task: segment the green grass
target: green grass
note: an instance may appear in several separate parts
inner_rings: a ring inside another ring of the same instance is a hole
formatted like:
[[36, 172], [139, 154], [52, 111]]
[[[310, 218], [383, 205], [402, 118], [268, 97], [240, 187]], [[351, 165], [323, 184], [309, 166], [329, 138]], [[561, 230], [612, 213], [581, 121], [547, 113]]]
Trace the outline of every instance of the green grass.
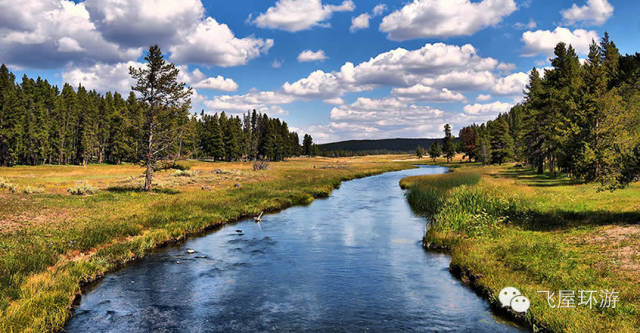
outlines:
[[[393, 157], [378, 156], [340, 159], [300, 159], [279, 163], [272, 163], [270, 170], [252, 171], [251, 163], [188, 163], [190, 177], [174, 177], [175, 169], [157, 173], [157, 183], [174, 184], [150, 193], [140, 192], [138, 186], [127, 183], [142, 170], [135, 166], [90, 166], [85, 169], [53, 166], [8, 168], [0, 169], [0, 175], [12, 182], [20, 184], [48, 184], [48, 192], [39, 194], [1, 193], [0, 213], [4, 222], [0, 237], [0, 332], [30, 331], [35, 332], [60, 330], [71, 314], [70, 309], [73, 299], [81, 290], [81, 285], [93, 280], [133, 259], [142, 257], [158, 245], [183, 239], [185, 235], [196, 234], [220, 224], [257, 214], [262, 211], [274, 211], [294, 205], [310, 203], [316, 197], [327, 197], [342, 181], [388, 171], [412, 168], [411, 163], [391, 161]], [[73, 196], [60, 190], [83, 180], [100, 190], [93, 195]], [[52, 181], [48, 176], [67, 173], [60, 182]], [[343, 166], [340, 168], [320, 168], [329, 164]]]
[[[453, 173], [436, 177], [428, 176], [404, 180], [409, 186], [408, 199], [413, 208], [428, 216], [432, 221], [424, 242], [434, 247], [450, 248], [452, 256], [451, 267], [460, 268], [476, 276], [475, 285], [488, 294], [491, 302], [497, 302], [495, 296], [504, 286], [514, 286], [530, 298], [532, 306], [524, 319], [531, 325], [537, 323], [554, 332], [591, 332], [599, 331], [632, 332], [640, 330], [640, 228], [636, 223], [640, 221], [640, 186], [634, 184], [629, 188], [614, 192], [600, 192], [597, 185], [577, 183], [563, 176], [537, 175], [530, 170], [508, 167], [473, 167], [460, 169]], [[560, 290], [605, 290], [614, 289], [619, 292], [619, 302], [615, 309], [581, 307], [560, 309], [549, 307], [543, 294], [537, 291], [554, 291], [557, 295]], [[469, 181], [469, 175], [474, 173], [483, 177], [474, 183]]]

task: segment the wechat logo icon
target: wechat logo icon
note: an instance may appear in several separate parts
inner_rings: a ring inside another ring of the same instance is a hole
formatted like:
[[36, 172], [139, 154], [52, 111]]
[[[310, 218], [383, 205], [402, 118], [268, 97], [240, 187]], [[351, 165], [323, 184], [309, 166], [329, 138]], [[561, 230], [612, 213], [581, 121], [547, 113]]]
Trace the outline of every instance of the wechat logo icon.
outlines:
[[526, 312], [530, 308], [530, 303], [529, 299], [525, 296], [523, 296], [519, 290], [513, 287], [504, 287], [500, 292], [498, 298], [503, 308], [508, 306], [512, 309], [517, 312], [522, 313]]

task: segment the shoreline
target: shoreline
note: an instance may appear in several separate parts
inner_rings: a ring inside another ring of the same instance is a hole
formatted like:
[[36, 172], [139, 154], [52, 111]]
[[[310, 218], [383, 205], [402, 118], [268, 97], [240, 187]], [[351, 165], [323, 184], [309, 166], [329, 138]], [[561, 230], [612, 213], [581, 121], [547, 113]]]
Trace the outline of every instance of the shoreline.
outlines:
[[[476, 293], [480, 297], [488, 302], [491, 310], [494, 314], [500, 316], [526, 328], [533, 332], [548, 333], [554, 332], [541, 325], [533, 316], [529, 321], [525, 315], [516, 312], [508, 308], [502, 307], [496, 297], [492, 294], [490, 289], [482, 285], [479, 281], [483, 276], [479, 274], [475, 274], [467, 267], [455, 264], [451, 261], [448, 269], [452, 276], [453, 276]], [[434, 252], [447, 254], [451, 259], [451, 247], [444, 245], [434, 245], [424, 240], [423, 237], [422, 245], [425, 250]]]
[[[78, 306], [82, 300], [83, 294], [95, 287], [105, 278], [107, 274], [111, 274], [132, 264], [143, 259], [154, 251], [170, 247], [183, 245], [187, 240], [192, 238], [201, 237], [220, 229], [225, 225], [237, 223], [254, 216], [254, 214], [245, 214], [233, 219], [219, 222], [208, 225], [200, 230], [185, 233], [177, 237], [173, 237], [157, 243], [141, 256], [135, 256], [124, 258], [119, 262], [108, 270], [88, 280], [79, 281], [80, 291], [73, 295], [71, 304], [69, 308], [69, 314], [61, 327], [53, 330], [56, 332], [64, 332], [64, 328], [69, 320], [73, 317]], [[264, 208], [265, 214], [275, 214], [291, 207], [308, 205], [317, 199], [327, 198], [331, 195], [332, 190], [327, 193], [307, 193], [312, 197], [312, 201], [295, 203], [276, 208]], [[389, 172], [395, 172], [415, 168], [418, 166], [412, 165], [406, 168], [403, 168], [363, 174], [358, 174], [350, 178], [341, 180], [333, 189], [338, 189], [342, 182], [364, 178], [382, 174]], [[87, 261], [92, 258], [86, 258]]]

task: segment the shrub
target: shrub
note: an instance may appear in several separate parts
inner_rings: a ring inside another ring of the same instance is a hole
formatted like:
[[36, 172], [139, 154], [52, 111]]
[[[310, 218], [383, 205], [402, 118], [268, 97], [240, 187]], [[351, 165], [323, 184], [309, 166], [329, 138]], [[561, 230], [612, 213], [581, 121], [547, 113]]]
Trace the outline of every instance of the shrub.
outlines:
[[175, 177], [189, 177], [196, 176], [200, 173], [196, 170], [192, 171], [184, 170], [176, 170], [173, 175]]
[[68, 192], [72, 195], [89, 195], [93, 194], [97, 192], [96, 188], [91, 186], [85, 182], [86, 183], [79, 184], [67, 189], [67, 193]]
[[9, 182], [6, 178], [2, 177], [0, 177], [0, 189], [6, 189], [10, 192], [12, 193], [16, 193], [18, 190], [17, 186], [14, 184]]
[[28, 186], [27, 186], [23, 188], [22, 192], [26, 194], [30, 194], [41, 193], [45, 192], [43, 188]]
[[269, 168], [269, 162], [265, 160], [256, 160], [253, 165], [253, 169], [254, 171], [265, 170]]
[[176, 163], [172, 162], [174, 161], [159, 161], [155, 163], [154, 168], [155, 171], [167, 170], [172, 169], [184, 171], [190, 169], [190, 166], [184, 164]]

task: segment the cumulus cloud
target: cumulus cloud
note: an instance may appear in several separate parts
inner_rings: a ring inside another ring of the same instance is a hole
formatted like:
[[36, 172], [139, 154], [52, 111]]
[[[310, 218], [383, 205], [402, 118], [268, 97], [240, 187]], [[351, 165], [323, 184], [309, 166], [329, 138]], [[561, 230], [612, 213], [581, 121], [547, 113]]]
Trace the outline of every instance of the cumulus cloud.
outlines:
[[364, 13], [356, 17], [353, 17], [351, 21], [350, 32], [355, 32], [355, 31], [369, 28], [369, 21], [371, 17], [368, 13]]
[[298, 55], [297, 60], [300, 62], [306, 62], [319, 61], [324, 60], [328, 58], [323, 50], [314, 51], [308, 50], [304, 50]]
[[[397, 95], [411, 95], [415, 97], [422, 93], [425, 100], [450, 101], [462, 101], [460, 91], [467, 91], [491, 89], [498, 80], [492, 71], [512, 68], [511, 64], [502, 64], [492, 58], [481, 58], [471, 44], [461, 46], [449, 45], [441, 43], [431, 44], [426, 43], [421, 49], [411, 50], [399, 48], [385, 52], [357, 65], [347, 62], [336, 72], [314, 71], [308, 76], [292, 83], [286, 82], [283, 86], [283, 92], [302, 98], [320, 98], [324, 99], [338, 97], [345, 93], [365, 91], [384, 86], [396, 87], [394, 91]], [[500, 84], [511, 83], [512, 78]]]
[[206, 89], [222, 91], [236, 91], [238, 88], [238, 84], [230, 78], [225, 78], [219, 75], [216, 77], [210, 77], [194, 83], [192, 85], [193, 88], [202, 89]]
[[476, 97], [476, 101], [480, 102], [484, 102], [488, 101], [493, 97], [489, 94], [480, 94]]
[[244, 65], [250, 60], [268, 52], [273, 45], [273, 39], [261, 39], [252, 37], [236, 38], [233, 33], [226, 24], [219, 23], [214, 19], [209, 17], [198, 25], [196, 29], [188, 35], [183, 37], [180, 43], [172, 45], [170, 48], [172, 61], [184, 63], [194, 63], [226, 67]]
[[464, 106], [464, 113], [468, 115], [481, 115], [485, 117], [493, 117], [500, 113], [504, 113], [509, 111], [512, 106], [512, 104], [497, 101], [497, 102], [486, 104], [472, 104]]
[[137, 47], [147, 47], [150, 42], [166, 45], [193, 29], [199, 22], [204, 14], [204, 8], [200, 0], [155, 0], [151, 1], [129, 0], [86, 0], [85, 5], [94, 23], [106, 39], [122, 45]]
[[591, 24], [600, 25], [604, 24], [613, 14], [615, 8], [606, 0], [588, 0], [584, 6], [579, 6], [574, 3], [571, 8], [561, 11], [562, 16], [569, 25], [574, 24], [577, 22], [583, 22]]
[[141, 52], [140, 48], [122, 46], [106, 40], [92, 21], [84, 3], [76, 3], [65, 0], [33, 0], [23, 2], [19, 4], [11, 1], [0, 1], [0, 59], [9, 64], [33, 68], [48, 68], [59, 67], [70, 62], [81, 64], [92, 64], [96, 62], [114, 63], [136, 59]]
[[[323, 5], [321, 0], [280, 0], [272, 7], [268, 8], [266, 12], [261, 14], [252, 21], [254, 23], [259, 27], [263, 28], [278, 29], [293, 32], [310, 29], [315, 26], [327, 26], [326, 21], [331, 17], [334, 12], [354, 11], [355, 7], [354, 3], [350, 0], [345, 1], [340, 5]], [[251, 16], [248, 20], [251, 21]]]
[[323, 141], [357, 138], [417, 137], [423, 137], [433, 135], [440, 132], [444, 111], [427, 106], [407, 103], [397, 98], [391, 97], [376, 99], [360, 97], [352, 104], [334, 107], [330, 114], [331, 123], [327, 125], [318, 125], [305, 128], [316, 139]]
[[336, 98], [332, 98], [323, 100], [324, 103], [332, 105], [340, 105], [344, 104], [344, 100], [342, 98], [338, 97]]
[[220, 111], [225, 111], [233, 113], [243, 113], [255, 109], [261, 112], [273, 115], [277, 115], [288, 114], [280, 105], [292, 103], [296, 99], [280, 92], [268, 91], [257, 91], [253, 90], [248, 93], [243, 95], [228, 95], [216, 96], [209, 100], [204, 101], [204, 105], [211, 111], [219, 112]]
[[387, 9], [387, 8], [386, 4], [379, 4], [375, 6], [372, 11], [373, 16], [379, 16], [383, 14]]
[[572, 31], [566, 28], [558, 27], [552, 31], [546, 30], [528, 31], [523, 33], [522, 40], [525, 44], [523, 56], [527, 57], [534, 56], [538, 54], [552, 55], [555, 47], [559, 42], [563, 42], [567, 44], [571, 44], [578, 53], [584, 55], [588, 53], [591, 41], [600, 39], [596, 31], [589, 31], [582, 29], [576, 29]]
[[444, 88], [439, 89], [419, 84], [418, 84], [407, 88], [394, 88], [391, 90], [391, 94], [398, 97], [405, 98], [416, 101], [427, 102], [459, 102], [467, 100], [461, 93]]
[[446, 1], [434, 0], [414, 0], [400, 9], [384, 17], [379, 29], [387, 34], [388, 39], [399, 41], [419, 38], [446, 37], [466, 35], [471, 35], [476, 32], [487, 27], [496, 25], [506, 16], [515, 11], [517, 7], [513, 0], [484, 0], [480, 2], [472, 2], [468, 0], [450, 0]]
[[499, 79], [496, 81], [492, 88], [493, 92], [498, 95], [509, 95], [513, 96], [517, 95], [521, 95], [529, 81], [528, 73], [518, 72]]
[[68, 0], [31, 0], [20, 3], [9, 1], [0, 1], [0, 59], [14, 66], [33, 68], [53, 68], [71, 64], [75, 66], [88, 67], [98, 63], [113, 64], [136, 60], [150, 43], [157, 43], [171, 51], [173, 62], [194, 63], [227, 67], [245, 64], [250, 60], [268, 51], [274, 40], [251, 37], [237, 38], [227, 26], [210, 17], [204, 18], [204, 8], [200, 0], [88, 0], [78, 3]]
[[[62, 72], [62, 80], [74, 86], [82, 85], [88, 89], [97, 91], [103, 93], [109, 91], [117, 91], [122, 94], [128, 94], [132, 87], [135, 83], [129, 74], [129, 67], [140, 68], [146, 65], [135, 61], [129, 61], [129, 62], [113, 64], [98, 63], [91, 66], [83, 67], [73, 67], [68, 68]], [[190, 72], [187, 65], [181, 65], [177, 67], [180, 71], [178, 80], [199, 89], [208, 89], [224, 91], [237, 91], [238, 85], [231, 79], [220, 76], [207, 78], [198, 68]]]
[[144, 64], [133, 61], [124, 63], [110, 64], [99, 63], [85, 68], [76, 67], [63, 71], [62, 75], [63, 81], [68, 83], [75, 87], [81, 85], [90, 90], [95, 90], [102, 93], [109, 91], [116, 91], [122, 94], [128, 94], [134, 82], [129, 74], [129, 67], [141, 68]]

